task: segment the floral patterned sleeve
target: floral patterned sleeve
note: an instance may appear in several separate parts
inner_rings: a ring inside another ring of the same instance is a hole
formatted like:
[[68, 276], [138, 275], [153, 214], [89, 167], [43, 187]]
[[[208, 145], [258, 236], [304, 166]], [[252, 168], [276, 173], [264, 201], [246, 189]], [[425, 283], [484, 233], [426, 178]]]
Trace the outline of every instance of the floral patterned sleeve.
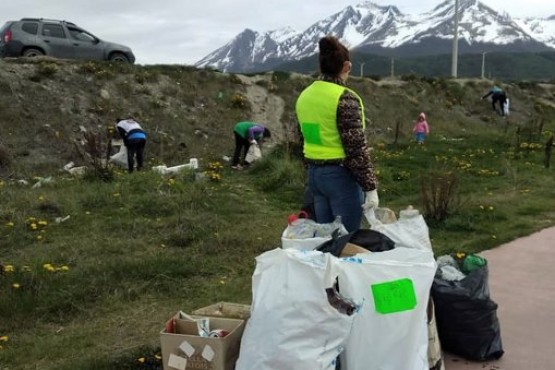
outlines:
[[377, 188], [377, 179], [375, 175], [374, 166], [370, 159], [369, 150], [363, 130], [361, 109], [358, 98], [349, 91], [345, 91], [340, 98], [337, 113], [337, 121], [338, 129], [346, 156], [344, 165], [352, 171], [357, 181], [364, 191], [370, 191]]

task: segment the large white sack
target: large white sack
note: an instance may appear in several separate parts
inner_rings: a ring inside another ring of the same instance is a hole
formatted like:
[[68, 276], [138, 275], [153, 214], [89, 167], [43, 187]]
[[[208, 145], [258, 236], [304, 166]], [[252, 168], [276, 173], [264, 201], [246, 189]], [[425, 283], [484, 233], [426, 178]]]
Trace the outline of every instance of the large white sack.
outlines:
[[341, 357], [342, 370], [428, 370], [427, 352], [428, 348], [427, 309], [430, 289], [437, 266], [432, 252], [416, 249], [398, 247], [389, 251], [365, 254], [360, 254], [354, 257], [340, 259], [343, 265], [339, 277], [339, 292], [356, 300], [364, 299], [364, 303], [359, 313], [355, 318], [352, 330], [345, 346], [345, 350]]
[[338, 275], [339, 260], [330, 254], [313, 251], [304, 252], [294, 249], [275, 249], [256, 257], [256, 268], [252, 279], [253, 301], [251, 308], [251, 315], [242, 338], [239, 358], [236, 365], [236, 370], [335, 370], [335, 359], [339, 354], [350, 331], [354, 316], [349, 316], [340, 313], [328, 303], [325, 289], [333, 286]]

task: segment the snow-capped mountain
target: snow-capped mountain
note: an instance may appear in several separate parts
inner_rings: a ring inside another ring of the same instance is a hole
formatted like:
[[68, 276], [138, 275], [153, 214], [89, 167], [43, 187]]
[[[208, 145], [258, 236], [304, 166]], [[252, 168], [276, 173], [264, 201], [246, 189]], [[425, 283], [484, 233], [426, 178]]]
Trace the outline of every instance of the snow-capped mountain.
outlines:
[[[450, 52], [454, 27], [454, 10], [453, 1], [449, 0], [443, 2], [430, 11], [415, 15], [402, 14], [396, 6], [382, 6], [366, 1], [354, 6], [349, 6], [341, 11], [315, 23], [301, 33], [288, 28], [262, 33], [246, 29], [227, 44], [219, 48], [195, 64], [199, 67], [211, 67], [230, 72], [244, 72], [270, 69], [284, 62], [303, 59], [317, 53], [318, 40], [325, 35], [332, 34], [339, 38], [352, 50], [375, 54], [400, 56], [444, 54]], [[460, 0], [459, 5], [459, 52], [508, 51], [538, 51], [555, 49], [555, 15], [545, 19], [532, 18], [514, 19], [505, 13], [499, 13], [477, 0]]]

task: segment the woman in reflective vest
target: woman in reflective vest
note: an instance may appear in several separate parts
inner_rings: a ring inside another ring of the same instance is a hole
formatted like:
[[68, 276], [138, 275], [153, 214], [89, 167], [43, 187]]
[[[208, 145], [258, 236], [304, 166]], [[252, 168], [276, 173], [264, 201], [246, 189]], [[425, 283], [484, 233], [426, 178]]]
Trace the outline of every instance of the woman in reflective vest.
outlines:
[[364, 108], [362, 100], [358, 94], [344, 85], [352, 68], [348, 49], [334, 37], [328, 36], [319, 40], [319, 53], [320, 77], [300, 94], [296, 103], [296, 113], [303, 139], [303, 149], [305, 160], [308, 165], [308, 186], [314, 197], [315, 218], [318, 223], [330, 223], [339, 215], [348, 232], [352, 232], [360, 228], [363, 213], [378, 206], [377, 182], [364, 133], [365, 123]]

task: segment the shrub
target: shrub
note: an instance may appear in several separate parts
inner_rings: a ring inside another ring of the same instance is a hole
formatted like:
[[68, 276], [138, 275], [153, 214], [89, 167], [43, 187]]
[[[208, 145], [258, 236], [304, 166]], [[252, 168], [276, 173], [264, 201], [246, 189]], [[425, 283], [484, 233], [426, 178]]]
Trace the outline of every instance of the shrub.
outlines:
[[231, 102], [231, 106], [234, 108], [246, 109], [250, 107], [250, 103], [247, 98], [244, 95], [237, 93], [232, 97]]
[[420, 189], [421, 201], [423, 206], [425, 218], [439, 222], [444, 221], [450, 214], [454, 213], [455, 209], [460, 205], [459, 190], [459, 177], [455, 171], [441, 170], [433, 170], [421, 176]]
[[84, 135], [85, 138], [83, 148], [77, 146], [78, 151], [85, 161], [89, 163], [93, 167], [93, 171], [87, 171], [85, 177], [87, 180], [99, 180], [109, 182], [114, 180], [114, 173], [112, 168], [108, 163], [107, 158], [110, 152], [109, 144], [104, 144], [104, 140], [109, 141], [104, 134], [93, 132], [86, 132]]

